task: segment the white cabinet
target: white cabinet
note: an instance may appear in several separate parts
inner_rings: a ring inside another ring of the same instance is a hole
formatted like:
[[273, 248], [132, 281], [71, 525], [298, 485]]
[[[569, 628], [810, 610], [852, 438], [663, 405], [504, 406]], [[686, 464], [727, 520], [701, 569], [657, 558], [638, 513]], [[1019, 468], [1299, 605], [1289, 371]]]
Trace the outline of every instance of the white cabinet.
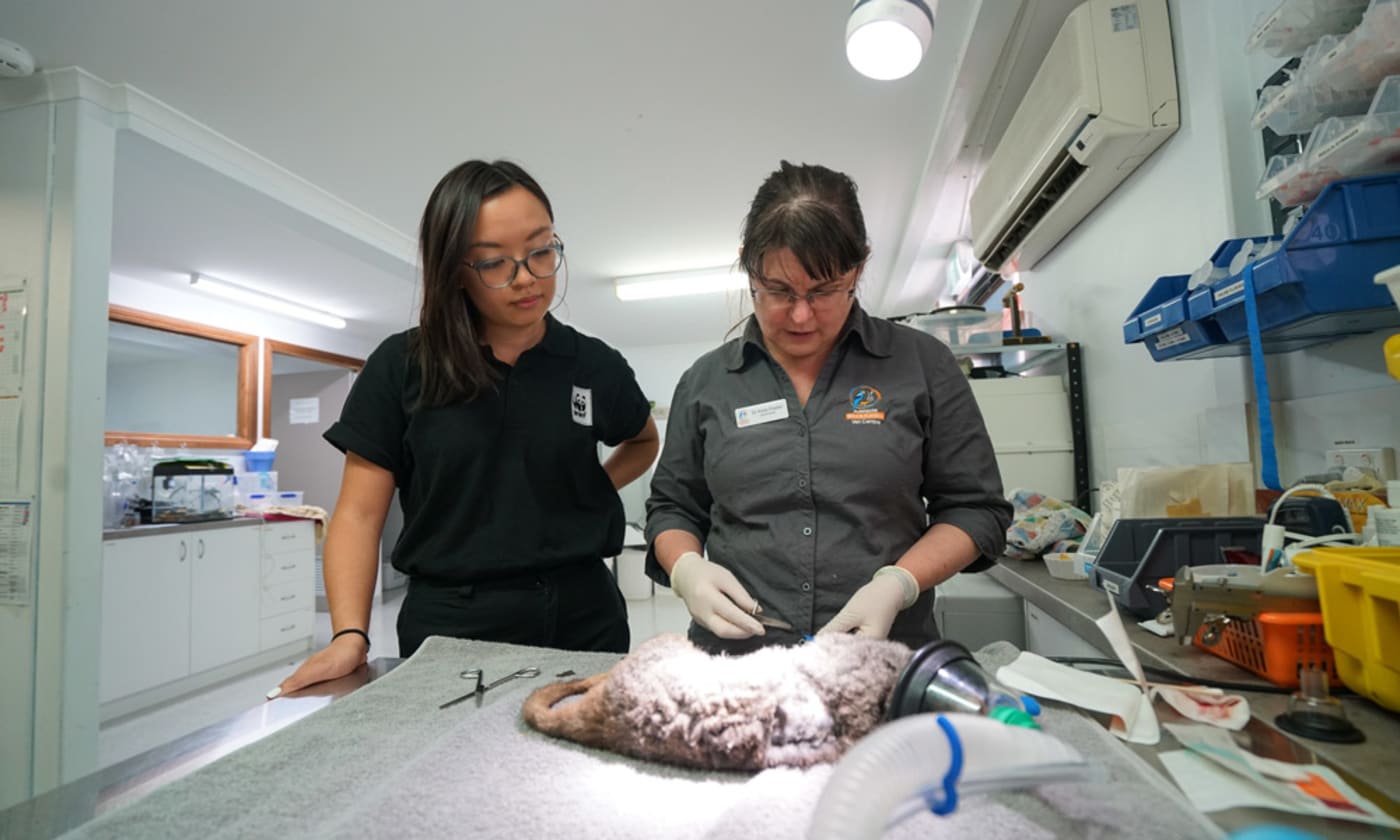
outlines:
[[99, 701], [104, 702], [187, 676], [190, 666], [191, 565], [189, 539], [174, 533], [104, 542], [103, 558], [102, 626]]
[[266, 650], [312, 635], [315, 612], [315, 547], [313, 523], [306, 520], [265, 523], [261, 530], [261, 567], [259, 613], [259, 648]]
[[1046, 657], [1079, 657], [1100, 658], [1108, 655], [1078, 635], [1068, 627], [1026, 599], [1024, 605], [1025, 631], [1025, 650]]
[[115, 716], [275, 662], [294, 642], [309, 649], [314, 627], [314, 533], [311, 521], [256, 523], [236, 520], [225, 525], [148, 533], [135, 533], [104, 541], [101, 658], [98, 693], [105, 717]]
[[1060, 376], [1029, 376], [998, 379], [971, 380], [970, 384], [994, 448], [1005, 492], [1009, 494], [1016, 489], [1034, 490], [1069, 502], [1075, 500], [1075, 462], [1070, 407], [1065, 384]]
[[259, 549], [259, 528], [244, 527], [196, 532], [186, 537], [191, 554], [190, 620], [189, 639], [191, 672], [195, 673], [255, 654], [259, 649], [259, 608], [258, 593], [260, 570], [256, 559]]

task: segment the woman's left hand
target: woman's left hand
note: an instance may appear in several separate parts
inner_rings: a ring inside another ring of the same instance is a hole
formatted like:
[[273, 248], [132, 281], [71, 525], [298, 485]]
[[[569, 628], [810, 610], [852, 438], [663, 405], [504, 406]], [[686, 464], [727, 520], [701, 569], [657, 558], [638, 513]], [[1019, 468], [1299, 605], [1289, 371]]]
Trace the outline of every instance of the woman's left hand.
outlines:
[[838, 614], [820, 630], [817, 634], [852, 632], [861, 636], [881, 639], [886, 638], [897, 614], [915, 601], [919, 593], [919, 586], [912, 573], [898, 566], [886, 566], [876, 572], [871, 581], [857, 590]]

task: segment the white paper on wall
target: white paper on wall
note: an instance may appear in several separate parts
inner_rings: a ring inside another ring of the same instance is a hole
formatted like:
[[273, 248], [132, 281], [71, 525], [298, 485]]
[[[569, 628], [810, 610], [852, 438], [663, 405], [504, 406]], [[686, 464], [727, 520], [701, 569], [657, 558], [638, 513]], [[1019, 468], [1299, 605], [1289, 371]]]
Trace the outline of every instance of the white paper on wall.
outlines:
[[31, 503], [27, 501], [0, 501], [0, 604], [15, 605], [26, 605], [30, 603], [31, 556], [30, 551], [32, 537], [31, 514]]
[[313, 424], [319, 422], [319, 398], [294, 398], [289, 400], [289, 423], [294, 425], [299, 424]]
[[15, 396], [20, 393], [23, 380], [23, 329], [25, 306], [25, 293], [21, 290], [0, 288], [0, 396]]

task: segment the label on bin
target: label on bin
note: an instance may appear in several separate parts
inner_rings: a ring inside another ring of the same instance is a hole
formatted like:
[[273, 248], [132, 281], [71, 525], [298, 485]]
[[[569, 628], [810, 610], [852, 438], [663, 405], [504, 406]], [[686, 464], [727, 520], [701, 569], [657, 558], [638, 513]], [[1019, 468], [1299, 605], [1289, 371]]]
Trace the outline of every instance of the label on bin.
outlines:
[[1338, 149], [1359, 135], [1366, 127], [1363, 123], [1358, 123], [1319, 149], [1313, 154], [1316, 159], [1328, 157], [1335, 153]]
[[1117, 583], [1109, 580], [1101, 580], [1104, 590], [1116, 596], [1120, 593], [1120, 589]]
[[1216, 290], [1212, 294], [1212, 301], [1217, 304], [1223, 299], [1232, 297], [1243, 292], [1244, 288], [1244, 281], [1242, 279]]
[[1160, 334], [1155, 340], [1154, 347], [1159, 350], [1169, 348], [1184, 343], [1188, 342], [1192, 339], [1182, 328], [1177, 327]]
[[1143, 328], [1149, 328], [1161, 323], [1163, 317], [1161, 313], [1157, 313], [1143, 320]]
[[1273, 13], [1271, 16], [1257, 26], [1248, 40], [1247, 49], [1252, 50], [1258, 47], [1270, 33], [1273, 28], [1278, 24], [1280, 17], [1284, 10], [1282, 3]]

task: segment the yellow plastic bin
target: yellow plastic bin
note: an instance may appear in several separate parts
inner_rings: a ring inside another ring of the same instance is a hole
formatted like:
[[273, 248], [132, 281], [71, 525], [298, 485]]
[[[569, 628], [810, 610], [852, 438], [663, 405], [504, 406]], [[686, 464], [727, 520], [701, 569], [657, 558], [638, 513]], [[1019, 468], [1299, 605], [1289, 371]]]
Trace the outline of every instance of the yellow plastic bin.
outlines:
[[1293, 564], [1317, 578], [1326, 638], [1333, 651], [1338, 675], [1347, 687], [1393, 711], [1400, 711], [1400, 548], [1350, 548], [1322, 547], [1299, 553]]

